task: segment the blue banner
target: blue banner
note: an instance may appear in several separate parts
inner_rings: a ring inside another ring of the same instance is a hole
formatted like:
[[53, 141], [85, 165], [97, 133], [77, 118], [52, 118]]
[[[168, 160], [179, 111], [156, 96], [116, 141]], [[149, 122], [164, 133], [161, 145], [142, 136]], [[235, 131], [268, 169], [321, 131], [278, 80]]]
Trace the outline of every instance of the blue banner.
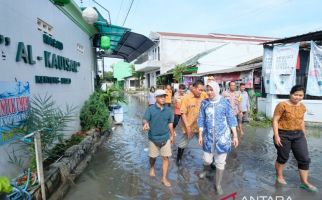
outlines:
[[20, 137], [14, 130], [16, 126], [17, 126], [26, 118], [26, 114], [30, 106], [30, 91], [29, 82], [23, 82], [19, 81], [15, 82], [8, 82], [0, 81], [0, 145], [7, 143], [16, 139]]

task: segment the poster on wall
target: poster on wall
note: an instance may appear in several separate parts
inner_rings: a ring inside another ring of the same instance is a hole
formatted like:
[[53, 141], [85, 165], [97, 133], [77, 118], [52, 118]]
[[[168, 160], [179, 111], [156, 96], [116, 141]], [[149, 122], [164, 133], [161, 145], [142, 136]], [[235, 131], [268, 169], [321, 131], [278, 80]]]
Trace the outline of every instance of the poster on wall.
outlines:
[[291, 89], [296, 83], [296, 66], [299, 49], [299, 43], [298, 43], [293, 44], [280, 46], [275, 46], [273, 50], [272, 62], [272, 66], [270, 76], [270, 80], [269, 93], [272, 94], [281, 94], [285, 95], [289, 94], [289, 93]]
[[317, 46], [315, 42], [311, 41], [311, 45], [310, 58], [308, 74], [307, 87], [306, 92], [308, 95], [315, 96], [322, 96], [322, 47], [318, 46]]
[[22, 120], [26, 118], [27, 111], [31, 105], [29, 100], [30, 96], [30, 91], [29, 82], [23, 82], [19, 81], [15, 82], [8, 82], [0, 81], [0, 145], [5, 144], [20, 137], [14, 132], [14, 128], [20, 124]]
[[272, 64], [272, 60], [273, 52], [272, 48], [266, 47], [264, 47], [263, 60], [262, 72], [262, 76], [264, 81], [264, 85], [266, 93], [269, 93], [270, 79], [271, 70]]
[[242, 83], [245, 83], [245, 88], [253, 88], [253, 70], [252, 70], [245, 72], [241, 72], [240, 77]]

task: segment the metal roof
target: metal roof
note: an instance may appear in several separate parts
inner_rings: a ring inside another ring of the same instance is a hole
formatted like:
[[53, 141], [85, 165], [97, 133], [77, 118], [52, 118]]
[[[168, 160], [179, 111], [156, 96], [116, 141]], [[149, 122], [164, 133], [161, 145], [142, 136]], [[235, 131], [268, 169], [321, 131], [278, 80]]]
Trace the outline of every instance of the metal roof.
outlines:
[[217, 51], [215, 50], [219, 49], [224, 46], [228, 44], [224, 44], [222, 45], [221, 45], [217, 47], [204, 51], [200, 53], [199, 53], [193, 57], [181, 64], [186, 67], [193, 66], [197, 65], [198, 64], [198, 60], [203, 57], [214, 51]]
[[106, 35], [110, 37], [110, 41], [111, 47], [106, 51], [99, 51], [98, 53], [100, 57], [106, 57], [123, 58], [125, 61], [130, 62], [134, 60], [139, 56], [156, 44], [151, 40], [145, 36], [137, 33], [131, 32], [131, 29], [124, 27], [109, 24], [99, 12], [96, 8], [94, 8], [98, 14], [98, 20], [93, 24], [98, 30], [99, 34]]
[[119, 42], [123, 36], [126, 32], [131, 31], [131, 29], [124, 27], [113, 25], [108, 23], [106, 20], [96, 8], [94, 7], [98, 14], [98, 18], [97, 22], [94, 23], [94, 25], [98, 30], [99, 33], [103, 35], [106, 35], [110, 37], [110, 46], [111, 44], [110, 50], [115, 50]]
[[315, 31], [317, 32], [312, 32], [300, 35], [295, 36], [282, 39], [272, 41], [264, 43], [264, 45], [268, 45], [279, 44], [291, 43], [295, 42], [308, 41], [312, 40], [315, 41], [321, 41], [322, 39], [322, 31]]
[[262, 62], [258, 63], [252, 64], [249, 65], [245, 65], [240, 67], [234, 67], [220, 70], [207, 72], [203, 73], [198, 73], [198, 75], [216, 74], [230, 73], [235, 72], [250, 71], [248, 70], [256, 69], [262, 67]]

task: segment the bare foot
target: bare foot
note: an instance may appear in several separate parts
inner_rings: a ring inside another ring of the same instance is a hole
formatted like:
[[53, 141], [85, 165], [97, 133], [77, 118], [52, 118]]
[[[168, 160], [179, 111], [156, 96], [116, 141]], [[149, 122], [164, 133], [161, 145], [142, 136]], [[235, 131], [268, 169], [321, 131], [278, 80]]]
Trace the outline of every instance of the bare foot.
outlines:
[[286, 185], [287, 183], [284, 178], [285, 177], [277, 177], [276, 180], [279, 184]]
[[167, 187], [171, 187], [171, 183], [165, 178], [163, 178], [161, 182], [163, 182], [161, 183]]
[[149, 173], [151, 177], [155, 177], [155, 172], [154, 168], [150, 168], [150, 173]]

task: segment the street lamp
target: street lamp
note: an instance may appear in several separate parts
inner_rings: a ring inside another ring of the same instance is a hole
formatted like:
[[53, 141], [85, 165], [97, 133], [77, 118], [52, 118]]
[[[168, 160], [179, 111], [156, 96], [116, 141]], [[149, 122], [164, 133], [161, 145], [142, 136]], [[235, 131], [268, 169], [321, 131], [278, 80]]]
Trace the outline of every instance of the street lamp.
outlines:
[[82, 15], [83, 19], [89, 24], [94, 24], [96, 22], [98, 18], [98, 14], [95, 9], [91, 7], [87, 7], [84, 11], [83, 9]]

